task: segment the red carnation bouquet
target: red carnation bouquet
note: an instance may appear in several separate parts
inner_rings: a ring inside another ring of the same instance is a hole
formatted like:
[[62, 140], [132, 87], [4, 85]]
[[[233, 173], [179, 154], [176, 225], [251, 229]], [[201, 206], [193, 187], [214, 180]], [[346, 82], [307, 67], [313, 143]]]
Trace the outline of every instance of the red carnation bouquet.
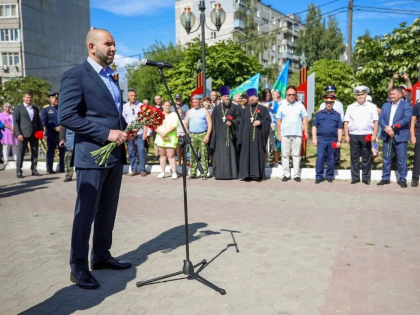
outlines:
[[44, 132], [42, 130], [38, 130], [40, 131], [36, 131], [34, 134], [34, 137], [39, 140], [43, 140], [44, 136]]
[[[140, 111], [138, 112], [137, 117], [124, 131], [129, 136], [136, 133], [137, 131], [145, 126], [153, 130], [162, 125], [165, 118], [165, 116], [160, 109], [144, 104], [140, 107]], [[111, 153], [116, 147], [116, 143], [113, 142], [97, 150], [90, 152], [95, 161], [98, 165], [102, 165], [107, 166], [108, 159]]]
[[[226, 142], [226, 146], [229, 147], [230, 145], [230, 138], [229, 136], [230, 132], [230, 128], [231, 127], [227, 126]], [[229, 121], [233, 121], [233, 117], [230, 115], [226, 116], [226, 117]]]
[[[388, 144], [388, 156], [392, 155], [391, 154], [393, 141], [394, 137], [390, 137]], [[401, 127], [401, 125], [399, 124], [395, 124], [391, 127], [394, 132], [395, 132], [396, 129], [400, 129]]]
[[370, 142], [372, 138], [372, 134], [371, 136], [370, 134], [366, 136], [365, 139], [366, 142]]
[[333, 149], [337, 149], [339, 146], [338, 147], [337, 142], [332, 142], [332, 145]]

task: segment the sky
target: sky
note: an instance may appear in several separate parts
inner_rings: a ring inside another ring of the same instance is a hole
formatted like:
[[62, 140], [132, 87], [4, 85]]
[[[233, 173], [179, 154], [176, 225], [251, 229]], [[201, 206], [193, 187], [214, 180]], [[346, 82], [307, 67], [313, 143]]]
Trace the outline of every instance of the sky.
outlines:
[[[117, 54], [115, 61], [119, 72], [127, 65], [143, 58], [143, 52], [157, 40], [165, 44], [175, 41], [175, 0], [156, 0], [152, 1], [140, 0], [91, 0], [91, 26], [97, 28], [104, 28], [110, 31], [116, 40]], [[383, 35], [390, 32], [402, 22], [412, 23], [418, 15], [407, 15], [394, 10], [420, 11], [420, 0], [354, 0], [353, 31], [352, 41], [354, 46], [354, 41], [368, 30], [372, 36]], [[283, 13], [288, 14], [305, 11], [311, 2], [320, 7], [323, 15], [331, 14], [337, 19], [345, 40], [347, 42], [347, 10], [348, 0], [301, 0], [297, 1], [281, 0], [262, 0], [263, 3]], [[373, 12], [371, 7], [393, 9], [388, 13]], [[298, 15], [305, 21], [306, 12]], [[219, 0], [223, 7], [224, 2], [234, 0]], [[210, 9], [206, 8], [206, 14], [210, 15]]]

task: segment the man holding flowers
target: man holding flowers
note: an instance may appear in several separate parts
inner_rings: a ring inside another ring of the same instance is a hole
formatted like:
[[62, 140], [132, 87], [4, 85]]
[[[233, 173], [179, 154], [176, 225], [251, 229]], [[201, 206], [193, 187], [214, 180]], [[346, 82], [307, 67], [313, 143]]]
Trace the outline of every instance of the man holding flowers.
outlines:
[[347, 107], [344, 120], [345, 141], [350, 144], [351, 168], [351, 185], [360, 182], [360, 167], [359, 162], [361, 156], [362, 158], [362, 180], [365, 185], [370, 185], [371, 177], [371, 169], [372, 143], [376, 141], [378, 129], [378, 114], [376, 105], [366, 100], [370, 89], [365, 86], [359, 86], [352, 89], [356, 97], [356, 101]]
[[341, 115], [337, 111], [333, 110], [333, 106], [336, 99], [336, 95], [330, 95], [326, 94], [324, 97], [325, 109], [319, 111], [315, 116], [312, 129], [312, 137], [314, 146], [317, 146], [316, 175], [315, 183], [318, 184], [323, 181], [324, 169], [324, 160], [327, 159], [327, 167], [326, 178], [329, 183], [333, 182], [335, 159], [334, 151], [340, 148], [342, 133], [342, 128]]
[[407, 149], [410, 136], [409, 124], [411, 120], [412, 112], [412, 108], [410, 103], [402, 99], [403, 94], [400, 88], [392, 88], [389, 95], [391, 101], [383, 104], [381, 112], [379, 116], [379, 125], [381, 126], [382, 130], [380, 137], [383, 141], [383, 156], [382, 179], [377, 185], [385, 185], [390, 183], [390, 178], [393, 150], [396, 153], [399, 178], [398, 183], [402, 188], [407, 188], [407, 183], [406, 179], [408, 171], [407, 168]]

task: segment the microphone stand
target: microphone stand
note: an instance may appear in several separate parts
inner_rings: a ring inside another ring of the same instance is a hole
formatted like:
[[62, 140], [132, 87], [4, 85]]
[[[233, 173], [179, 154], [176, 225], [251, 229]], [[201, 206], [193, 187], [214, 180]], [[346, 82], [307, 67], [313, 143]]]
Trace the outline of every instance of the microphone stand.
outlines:
[[[185, 135], [180, 138], [178, 143], [180, 144], [183, 154], [182, 174], [183, 180], [184, 213], [185, 227], [185, 240], [186, 258], [183, 262], [183, 266], [182, 271], [180, 271], [144, 281], [138, 281], [136, 284], [137, 287], [163, 282], [184, 279], [184, 278], [162, 281], [162, 280], [183, 274], [187, 275], [187, 279], [192, 280], [196, 280], [205, 285], [218, 292], [222, 295], [226, 294], [225, 290], [216, 286], [212, 283], [200, 276], [199, 273], [208, 263], [205, 259], [195, 265], [190, 261], [189, 252], [188, 208], [187, 197], [187, 186], [186, 182], [187, 170], [187, 162], [186, 145], [190, 145], [191, 150], [197, 162], [198, 169], [202, 175], [204, 171], [202, 166], [198, 160], [197, 153], [192, 145], [190, 136], [188, 134], [181, 117], [176, 109], [176, 107], [162, 70], [164, 67], [164, 63], [156, 63], [157, 68], [166, 89], [173, 107], [174, 108]], [[194, 269], [199, 266], [201, 267], [195, 272]]]

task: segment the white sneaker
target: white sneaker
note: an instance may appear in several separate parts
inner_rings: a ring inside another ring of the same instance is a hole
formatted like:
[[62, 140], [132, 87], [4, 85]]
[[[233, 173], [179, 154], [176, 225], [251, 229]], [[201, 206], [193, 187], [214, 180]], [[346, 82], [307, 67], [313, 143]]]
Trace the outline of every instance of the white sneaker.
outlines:
[[270, 167], [269, 163], [265, 163], [265, 168], [270, 168]]
[[160, 179], [164, 178], [165, 174], [165, 173], [162, 172], [158, 174], [157, 177], [159, 179]]
[[172, 175], [172, 179], [175, 180], [179, 179], [178, 178], [178, 174], [177, 173], [173, 173]]

